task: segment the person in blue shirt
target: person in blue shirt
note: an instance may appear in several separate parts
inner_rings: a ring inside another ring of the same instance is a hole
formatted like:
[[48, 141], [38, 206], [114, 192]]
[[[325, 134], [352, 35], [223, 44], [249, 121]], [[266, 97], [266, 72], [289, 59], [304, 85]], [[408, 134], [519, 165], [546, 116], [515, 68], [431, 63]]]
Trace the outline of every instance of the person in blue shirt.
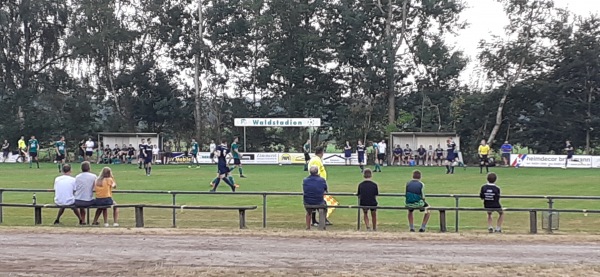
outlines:
[[217, 146], [215, 152], [215, 157], [217, 157], [218, 173], [218, 179], [215, 180], [213, 189], [210, 190], [210, 192], [215, 192], [221, 180], [231, 187], [232, 192], [235, 192], [235, 184], [231, 183], [231, 181], [226, 177], [230, 170], [231, 169], [227, 166], [228, 162], [227, 159], [231, 159], [231, 154], [229, 149], [227, 146], [227, 141], [223, 139], [221, 145]]
[[501, 147], [502, 159], [504, 163], [504, 166], [507, 167], [510, 165], [510, 154], [512, 153], [513, 147], [508, 141], [505, 141], [503, 145]]
[[366, 146], [364, 145], [363, 144], [361, 140], [359, 140], [356, 148], [359, 167], [361, 169], [361, 173], [363, 173], [364, 169], [365, 161], [365, 154]]
[[319, 176], [319, 168], [313, 165], [309, 169], [310, 175], [303, 180], [303, 200], [305, 207], [306, 213], [305, 219], [306, 221], [306, 229], [310, 230], [311, 226], [311, 222], [313, 213], [315, 209], [306, 207], [308, 205], [325, 205], [324, 197], [328, 190], [327, 184], [325, 179]]
[[349, 141], [347, 141], [345, 142], [344, 151], [345, 165], [351, 165], [351, 162], [352, 148]]
[[456, 144], [451, 137], [447, 141], [447, 148], [446, 163], [446, 167], [447, 171], [446, 174], [454, 174], [454, 169], [455, 165], [454, 163], [456, 159], [457, 155], [456, 150]]
[[402, 149], [399, 144], [397, 144], [393, 151], [393, 165], [401, 165], [402, 163], [403, 150]]

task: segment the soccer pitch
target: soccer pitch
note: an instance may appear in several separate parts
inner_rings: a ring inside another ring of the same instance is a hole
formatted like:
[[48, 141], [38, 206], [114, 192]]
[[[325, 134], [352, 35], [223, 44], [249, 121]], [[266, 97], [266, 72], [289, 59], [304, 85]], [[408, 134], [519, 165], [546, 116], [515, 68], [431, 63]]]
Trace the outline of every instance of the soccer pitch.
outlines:
[[[490, 168], [500, 176], [497, 184], [501, 187], [503, 195], [563, 195], [600, 196], [600, 171], [587, 169], [568, 169]], [[119, 190], [209, 191], [209, 182], [215, 177], [216, 166], [206, 165], [191, 169], [186, 165], [153, 166], [152, 177], [146, 177], [143, 170], [138, 169], [137, 165], [111, 165]], [[479, 168], [456, 169], [455, 175], [446, 175], [443, 167], [389, 167], [383, 167], [383, 173], [375, 173], [373, 180], [379, 185], [380, 193], [403, 193], [405, 183], [410, 179], [412, 170], [418, 169], [422, 171], [426, 194], [478, 194], [481, 185], [485, 183], [485, 174], [479, 174]], [[253, 165], [244, 167], [244, 173], [249, 178], [241, 179], [236, 168], [234, 175], [240, 191], [302, 192], [302, 179], [307, 175], [300, 166], [282, 166]], [[41, 169], [29, 169], [27, 164], [0, 164], [0, 188], [24, 188], [49, 189], [53, 187], [53, 180], [57, 175], [56, 164], [41, 164]], [[267, 201], [267, 228], [304, 229], [303, 209], [301, 196], [268, 196]], [[254, 229], [262, 228], [262, 197], [243, 195], [177, 195], [177, 205], [256, 205], [259, 209], [248, 212], [248, 227]], [[237, 211], [207, 211], [177, 210], [177, 226], [184, 228], [237, 228]], [[358, 166], [327, 166], [329, 192], [354, 192], [362, 178]], [[596, 232], [599, 215], [560, 214], [560, 232]], [[380, 231], [407, 231], [406, 211], [380, 210], [378, 219]], [[120, 204], [171, 204], [172, 196], [167, 194], [160, 195], [142, 194], [115, 194], [113, 199]], [[486, 218], [483, 212], [460, 212], [460, 232], [486, 232]], [[4, 226], [33, 225], [33, 210], [29, 208], [14, 208], [4, 207]], [[335, 224], [329, 230], [351, 230], [356, 228], [357, 210], [337, 209], [329, 219]], [[506, 215], [504, 230], [511, 233], [527, 233], [529, 226], [529, 214], [524, 212], [511, 212]], [[171, 227], [172, 210], [146, 209], [145, 222], [147, 227]], [[558, 209], [600, 209], [600, 201], [588, 200], [556, 200], [554, 206]], [[503, 207], [518, 208], [547, 208], [547, 200], [515, 199], [503, 199]], [[4, 192], [3, 199], [4, 203], [32, 203], [32, 193]], [[122, 227], [134, 227], [133, 209], [121, 209], [120, 222]], [[379, 197], [380, 206], [404, 206], [404, 197]], [[454, 207], [454, 198], [429, 198], [428, 202], [435, 207]], [[43, 225], [51, 225], [56, 214], [56, 209], [43, 209]], [[37, 193], [37, 204], [53, 204], [53, 193]], [[477, 199], [460, 199], [460, 207], [482, 207], [481, 201]], [[66, 212], [62, 219], [64, 226], [76, 226], [76, 220], [72, 212]], [[434, 211], [428, 229], [432, 232], [439, 232], [438, 213]], [[343, 205], [356, 205], [356, 197], [335, 197]], [[447, 217], [449, 231], [454, 231], [454, 212], [450, 212]], [[217, 191], [228, 192], [230, 188], [222, 182]], [[98, 174], [104, 165], [94, 165], [91, 170]], [[73, 176], [79, 172], [79, 165], [75, 163]], [[420, 223], [422, 215], [416, 212], [416, 223]]]

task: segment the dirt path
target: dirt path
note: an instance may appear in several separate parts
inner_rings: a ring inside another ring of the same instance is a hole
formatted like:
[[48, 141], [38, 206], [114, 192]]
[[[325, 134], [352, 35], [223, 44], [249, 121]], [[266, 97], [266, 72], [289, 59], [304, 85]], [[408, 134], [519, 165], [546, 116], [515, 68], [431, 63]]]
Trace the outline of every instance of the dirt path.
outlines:
[[[487, 272], [493, 276], [527, 272], [531, 274], [546, 272], [550, 274], [571, 273], [576, 270], [582, 274], [600, 274], [600, 242], [560, 243], [536, 242], [477, 241], [409, 240], [372, 239], [314, 237], [243, 236], [203, 234], [199, 235], [121, 234], [91, 233], [84, 234], [68, 233], [31, 233], [7, 232], [0, 230], [0, 276], [36, 276], [40, 275], [61, 276], [92, 276], [96, 275], [115, 276], [150, 276], [175, 275], [182, 276], [211, 275], [215, 276], [232, 275], [256, 276], [289, 274], [304, 275], [367, 275], [388, 276], [416, 274], [445, 276], [457, 271], [465, 275]], [[361, 274], [362, 267], [370, 270]]]

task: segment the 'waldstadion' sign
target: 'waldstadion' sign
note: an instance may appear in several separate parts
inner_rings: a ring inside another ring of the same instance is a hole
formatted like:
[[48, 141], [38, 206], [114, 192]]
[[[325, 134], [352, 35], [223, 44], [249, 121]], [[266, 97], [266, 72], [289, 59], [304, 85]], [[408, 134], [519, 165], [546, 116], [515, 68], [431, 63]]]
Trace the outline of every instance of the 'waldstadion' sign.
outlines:
[[234, 118], [234, 125], [238, 127], [321, 127], [321, 118]]

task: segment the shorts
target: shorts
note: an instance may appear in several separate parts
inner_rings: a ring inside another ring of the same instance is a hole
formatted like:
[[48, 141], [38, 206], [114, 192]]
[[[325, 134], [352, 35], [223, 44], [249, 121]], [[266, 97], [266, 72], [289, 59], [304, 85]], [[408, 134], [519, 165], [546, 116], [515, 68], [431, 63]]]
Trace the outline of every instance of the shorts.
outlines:
[[502, 157], [504, 160], [504, 158], [510, 161], [510, 153], [502, 153]]
[[229, 167], [225, 164], [218, 164], [218, 174], [221, 175], [225, 175], [229, 173]]
[[152, 155], [149, 155], [145, 157], [144, 160], [144, 164], [147, 164], [152, 163], [153, 157], [152, 159]]
[[351, 158], [351, 154], [353, 153], [350, 152], [346, 152], [345, 151], [344, 156], [346, 159], [350, 159]]
[[567, 154], [567, 159], [572, 159], [573, 158], [573, 154]]
[[214, 152], [211, 152], [210, 154], [210, 158], [213, 159], [214, 157]]
[[4, 158], [8, 157], [10, 151], [3, 151], [3, 157], [6, 157]]
[[112, 198], [108, 197], [110, 198], [96, 198], [94, 201], [94, 205], [97, 206], [111, 206], [115, 204]]
[[487, 212], [488, 214], [492, 214], [493, 212], [497, 212], [499, 214], [503, 214], [503, 211], [501, 206], [491, 206], [485, 207], [484, 205], [484, 208], [489, 209]]
[[377, 159], [380, 160], [385, 160], [385, 154], [383, 153], [378, 153], [377, 155]]
[[489, 155], [482, 155], [480, 159], [480, 164], [487, 164], [489, 163], [488, 156]]
[[371, 211], [373, 212], [378, 210], [375, 208], [364, 208], [362, 209], [364, 213], [369, 212], [367, 211]]
[[56, 157], [56, 161], [61, 161], [65, 160], [65, 154], [57, 154]]
[[95, 200], [86, 201], [84, 200], [77, 200], [76, 198], [74, 205], [74, 206], [84, 208], [92, 206], [94, 206], [96, 202], [95, 201]]
[[306, 162], [310, 161], [311, 158], [309, 153], [304, 153], [304, 158]]
[[423, 201], [424, 205], [420, 207], [416, 208], [417, 207], [412, 208], [414, 207], [409, 207], [408, 211], [411, 212], [413, 212], [415, 209], [419, 209], [420, 212], [424, 212], [429, 205], [427, 202]]
[[234, 158], [234, 165], [241, 165], [241, 162], [239, 158]]
[[[360, 203], [360, 206], [370, 206], [374, 207], [378, 206], [378, 203], [369, 203], [371, 204]], [[378, 209], [374, 208], [362, 208], [363, 212], [368, 212], [369, 210], [371, 211], [375, 211]]]
[[140, 159], [145, 159], [145, 158], [144, 154], [139, 154], [138, 157]]
[[449, 161], [453, 162], [455, 159], [455, 154], [453, 153], [448, 153], [447, 157], [446, 158], [447, 161]]
[[93, 151], [86, 151], [85, 154], [86, 152], [86, 156], [91, 157], [93, 155]]
[[29, 155], [31, 158], [36, 158], [38, 155], [38, 153], [36, 152], [30, 152]]
[[439, 153], [436, 157], [437, 160], [442, 160], [443, 156], [444, 155], [439, 155]]
[[305, 207], [308, 205], [312, 206], [317, 205], [326, 205], [326, 203], [324, 202], [317, 204], [308, 204], [304, 203], [305, 209], [307, 213], [312, 213], [317, 211], [318, 209], [313, 208], [309, 208]]
[[358, 162], [360, 163], [364, 163], [365, 160], [364, 155], [364, 154], [362, 155], [358, 155]]

